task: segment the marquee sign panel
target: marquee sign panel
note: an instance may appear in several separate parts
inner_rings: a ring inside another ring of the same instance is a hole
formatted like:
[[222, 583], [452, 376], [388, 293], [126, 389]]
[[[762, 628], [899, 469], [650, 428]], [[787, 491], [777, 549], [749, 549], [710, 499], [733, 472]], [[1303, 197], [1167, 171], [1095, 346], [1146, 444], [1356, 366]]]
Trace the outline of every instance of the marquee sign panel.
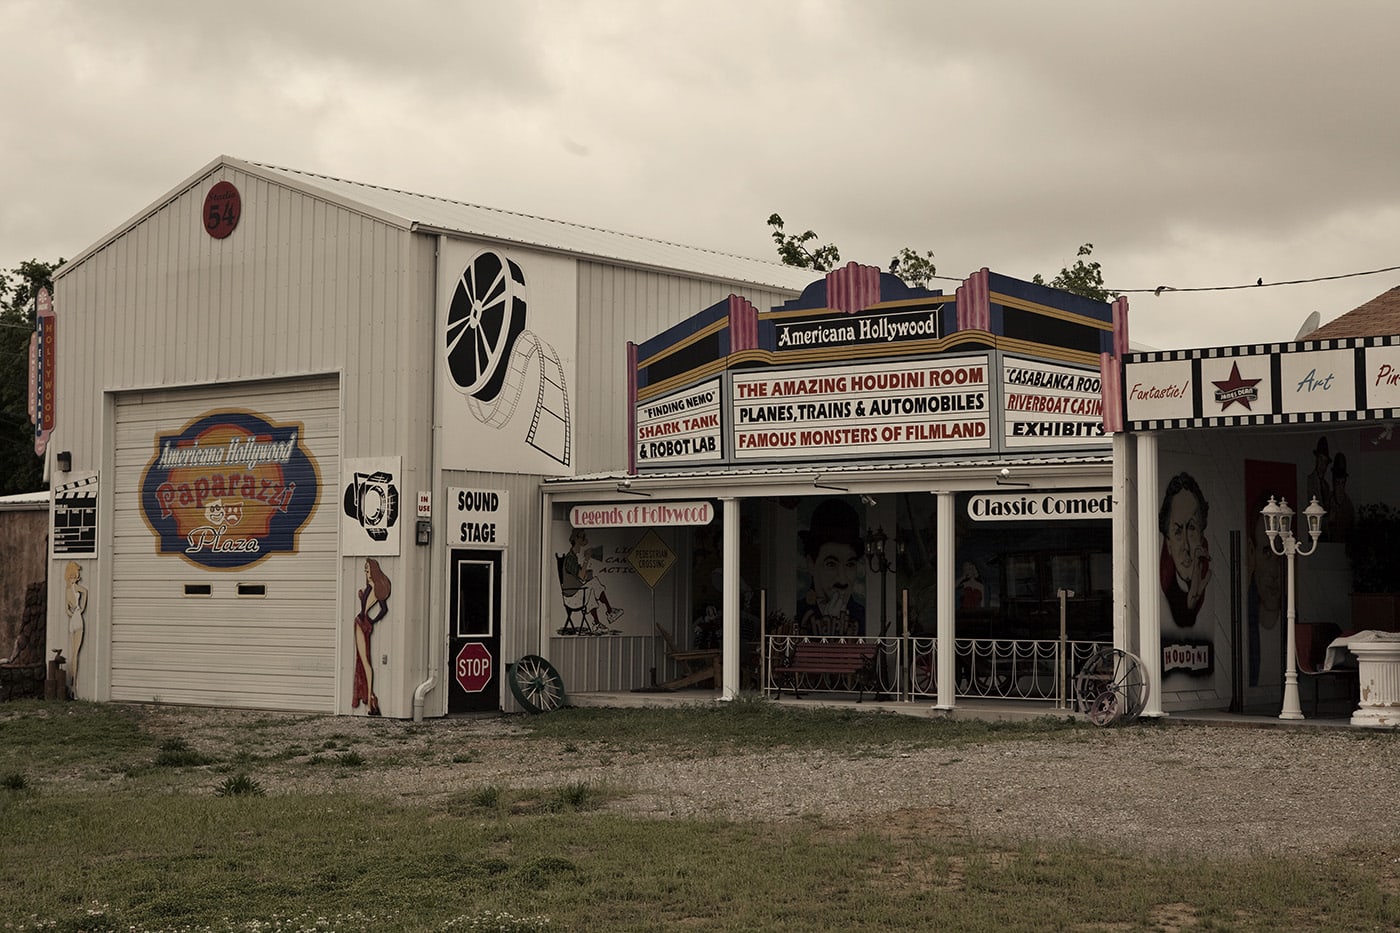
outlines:
[[936, 359], [911, 363], [808, 369], [745, 371], [732, 376], [731, 427], [735, 460], [822, 459], [990, 449], [989, 361], [987, 356]]
[[719, 462], [723, 458], [721, 419], [721, 383], [716, 379], [636, 406], [636, 457], [638, 464], [653, 466], [687, 463]]
[[1244, 425], [1323, 423], [1400, 417], [1400, 337], [1389, 336], [1130, 354], [1125, 359], [1122, 378], [1126, 430], [1134, 431]]
[[638, 470], [689, 466], [868, 460], [925, 461], [943, 456], [1062, 451], [1100, 452], [1111, 443], [1104, 426], [1106, 384], [1117, 424], [1121, 418], [1116, 379], [1103, 379], [1104, 356], [1126, 345], [1126, 302], [1111, 305], [980, 269], [951, 295], [911, 285], [878, 268], [851, 263], [810, 284], [799, 296], [765, 311], [733, 294], [639, 344], [629, 344], [629, 468]]
[[1098, 443], [1106, 447], [1111, 443], [1104, 429], [1101, 381], [1098, 373], [1039, 361], [1005, 357], [1002, 361], [1003, 395], [1003, 446], [1008, 449], [1025, 449], [1063, 446], [1067, 443]]

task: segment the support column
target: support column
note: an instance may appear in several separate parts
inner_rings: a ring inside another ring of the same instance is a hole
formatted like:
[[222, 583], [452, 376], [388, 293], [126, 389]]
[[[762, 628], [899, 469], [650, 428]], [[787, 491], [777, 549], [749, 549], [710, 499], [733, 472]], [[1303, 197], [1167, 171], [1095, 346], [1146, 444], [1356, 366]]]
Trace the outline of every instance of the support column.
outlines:
[[934, 709], [951, 710], [955, 707], [956, 682], [955, 663], [956, 652], [955, 635], [955, 614], [956, 610], [955, 589], [954, 495], [949, 492], [938, 492], [936, 506], [937, 631], [937, 702]]
[[740, 514], [739, 501], [733, 497], [722, 497], [723, 544], [722, 635], [722, 673], [721, 700], [734, 700], [739, 693], [741, 636], [740, 619], [740, 573], [739, 550]]
[[1137, 578], [1139, 633], [1139, 654], [1148, 690], [1148, 699], [1142, 715], [1146, 717], [1163, 717], [1162, 692], [1161, 607], [1159, 569], [1160, 536], [1157, 515], [1160, 496], [1158, 473], [1158, 436], [1154, 433], [1137, 434]]
[[1137, 541], [1136, 533], [1137, 521], [1135, 490], [1136, 443], [1134, 435], [1120, 432], [1113, 436], [1113, 502], [1112, 535], [1113, 557], [1113, 603], [1112, 618], [1114, 647], [1136, 653], [1140, 634], [1132, 628], [1131, 620], [1138, 618], [1135, 608], [1141, 599], [1133, 569], [1139, 563], [1131, 557]]

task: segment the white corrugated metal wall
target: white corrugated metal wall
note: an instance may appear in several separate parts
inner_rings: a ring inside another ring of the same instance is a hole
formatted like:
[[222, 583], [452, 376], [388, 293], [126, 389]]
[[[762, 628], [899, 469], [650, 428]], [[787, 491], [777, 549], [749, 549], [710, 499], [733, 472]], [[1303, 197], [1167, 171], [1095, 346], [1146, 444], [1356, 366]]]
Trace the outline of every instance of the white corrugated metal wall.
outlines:
[[[310, 374], [338, 374], [339, 404], [332, 419], [339, 439], [319, 509], [331, 517], [338, 509], [339, 457], [403, 456], [405, 490], [428, 488], [434, 303], [433, 240], [346, 206], [313, 197], [253, 174], [218, 165], [178, 186], [170, 195], [63, 270], [56, 285], [60, 323], [59, 412], [54, 448], [73, 451], [73, 473], [100, 472], [100, 513], [105, 519], [121, 511], [131, 486], [117, 487], [116, 433], [120, 392], [170, 387], [180, 392], [149, 397], [154, 404], [217, 384], [218, 406], [257, 408], [257, 400], [243, 397], [244, 381]], [[386, 716], [408, 715], [412, 689], [426, 673], [423, 644], [429, 549], [413, 547], [411, 512], [400, 556], [380, 561], [396, 585], [391, 613], [376, 631], [375, 653], [391, 655], [395, 675], [375, 683]], [[113, 528], [99, 527], [100, 554], [83, 569], [90, 597], [81, 696], [107, 699], [136, 689], [128, 682], [113, 683], [111, 625], [122, 605], [113, 599]], [[340, 691], [335, 708], [348, 711], [353, 595], [362, 582], [361, 559], [348, 558], [317, 570], [331, 581], [328, 613], [336, 622]], [[214, 240], [204, 232], [201, 215], [205, 193], [221, 179], [239, 187], [243, 209], [238, 228], [226, 240]], [[63, 606], [62, 575], [51, 574], [50, 606]], [[52, 613], [49, 639], [57, 638], [64, 620]], [[268, 699], [253, 705], [280, 706], [284, 701]], [[184, 562], [166, 555], [172, 569]]]
[[[233, 159], [198, 173], [61, 271], [57, 296], [60, 342], [58, 426], [52, 443], [73, 453], [73, 474], [100, 472], [101, 553], [83, 566], [90, 604], [81, 696], [111, 698], [114, 532], [109, 519], [131, 487], [118, 487], [117, 426], [137, 417], [116, 399], [130, 391], [171, 390], [150, 399], [157, 406], [219, 384], [222, 404], [256, 408], [237, 393], [246, 382], [318, 374], [339, 374], [339, 459], [402, 456], [404, 496], [457, 484], [509, 489], [515, 507], [503, 647], [506, 660], [540, 650], [540, 521], [537, 477], [460, 473], [436, 482], [431, 466], [433, 382], [437, 353], [435, 315], [435, 236], [411, 233], [408, 225], [378, 210], [304, 192]], [[581, 473], [623, 469], [627, 459], [625, 342], [644, 339], [734, 292], [765, 309], [793, 294], [579, 260], [574, 470]], [[441, 625], [442, 542], [415, 547], [409, 511], [400, 555], [381, 562], [395, 584], [390, 614], [376, 629], [374, 655], [391, 658], [375, 677], [385, 716], [409, 716], [414, 688], [430, 674], [424, 627]], [[336, 709], [347, 712], [354, 659], [349, 633], [362, 559], [341, 557], [335, 587], [340, 689]], [[238, 186], [244, 207], [238, 229], [224, 241], [211, 239], [202, 228], [203, 195], [219, 180]], [[50, 606], [63, 606], [61, 574], [51, 574]], [[429, 694], [425, 715], [445, 710], [445, 690]], [[63, 620], [56, 610], [50, 617], [50, 641], [61, 644]], [[135, 688], [119, 678], [118, 694]], [[322, 475], [329, 490], [340, 477]], [[320, 506], [330, 515], [335, 499]]]
[[759, 290], [724, 283], [579, 261], [578, 394], [576, 417], [578, 443], [577, 474], [626, 469], [628, 453], [626, 343], [631, 341], [639, 343], [733, 294], [746, 298], [762, 311], [790, 299], [793, 293]]

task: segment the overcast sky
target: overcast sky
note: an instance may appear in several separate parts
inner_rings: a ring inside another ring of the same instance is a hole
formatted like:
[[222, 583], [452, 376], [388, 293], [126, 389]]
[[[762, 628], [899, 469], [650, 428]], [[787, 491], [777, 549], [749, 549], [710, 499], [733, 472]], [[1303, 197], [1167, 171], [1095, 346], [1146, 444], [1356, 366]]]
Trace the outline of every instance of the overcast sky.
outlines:
[[1400, 283], [1399, 271], [1300, 285], [1268, 285], [1400, 266], [1400, 54], [1400, 4], [1383, 0], [1134, 0], [892, 0], [620, 2], [616, 0], [344, 0], [312, 4], [287, 0], [1, 0], [0, 268], [76, 255], [221, 154], [762, 258], [777, 258], [764, 220], [778, 211], [794, 233], [811, 228], [849, 259], [884, 266], [901, 246], [934, 251], [939, 274], [959, 279], [983, 266], [1014, 277], [1053, 276], [1088, 241], [1111, 289], [1259, 286], [1238, 290], [1130, 294], [1133, 341], [1162, 348], [1290, 340], [1312, 310], [1328, 321]]

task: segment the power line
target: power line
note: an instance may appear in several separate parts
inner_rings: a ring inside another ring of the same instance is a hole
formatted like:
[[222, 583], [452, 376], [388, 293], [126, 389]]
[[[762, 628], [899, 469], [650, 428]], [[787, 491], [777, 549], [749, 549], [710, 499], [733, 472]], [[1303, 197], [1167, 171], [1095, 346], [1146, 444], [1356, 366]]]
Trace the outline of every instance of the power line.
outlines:
[[1274, 282], [1264, 282], [1262, 278], [1251, 284], [1219, 286], [1193, 287], [1179, 287], [1163, 285], [1152, 289], [1107, 289], [1121, 294], [1140, 293], [1150, 293], [1159, 297], [1163, 292], [1196, 292], [1219, 291], [1274, 287], [1307, 284], [1373, 275], [1400, 270], [1400, 266], [1393, 266], [1378, 269], [1334, 275]]
[[[1119, 289], [1105, 286], [1105, 291], [1114, 294], [1152, 294], [1157, 297], [1166, 292], [1204, 292], [1251, 289], [1307, 284], [1366, 276], [1396, 271], [1400, 271], [1400, 265], [1383, 268], [1333, 275], [1265, 283], [1262, 278], [1253, 283], [1237, 285], [1186, 287], [1163, 285], [1152, 288]], [[931, 278], [961, 283], [965, 280], [949, 276], [936, 275]]]

